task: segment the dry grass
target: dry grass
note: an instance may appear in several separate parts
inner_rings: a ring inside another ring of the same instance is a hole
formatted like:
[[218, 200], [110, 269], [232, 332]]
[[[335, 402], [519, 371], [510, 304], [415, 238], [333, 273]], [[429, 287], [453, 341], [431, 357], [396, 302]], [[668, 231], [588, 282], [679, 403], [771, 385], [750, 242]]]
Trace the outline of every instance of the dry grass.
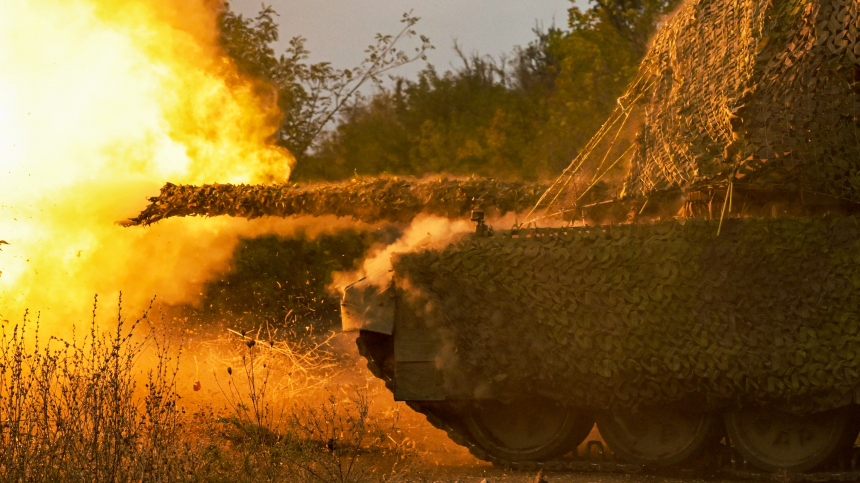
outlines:
[[177, 387], [178, 375], [188, 358], [182, 355], [182, 345], [157, 330], [146, 312], [132, 323], [123, 318], [119, 303], [115, 330], [101, 332], [94, 313], [86, 335], [40, 340], [38, 321], [26, 318], [14, 327], [4, 327], [0, 336], [0, 482], [235, 482], [328, 482], [393, 481], [401, 477], [406, 449], [396, 427], [398, 419], [371, 413], [366, 391], [329, 390], [326, 384], [338, 370], [337, 359], [325, 337], [280, 338], [270, 330], [239, 334], [230, 342], [212, 342], [212, 353], [218, 353], [220, 398], [199, 404], [194, 411], [187, 410]]

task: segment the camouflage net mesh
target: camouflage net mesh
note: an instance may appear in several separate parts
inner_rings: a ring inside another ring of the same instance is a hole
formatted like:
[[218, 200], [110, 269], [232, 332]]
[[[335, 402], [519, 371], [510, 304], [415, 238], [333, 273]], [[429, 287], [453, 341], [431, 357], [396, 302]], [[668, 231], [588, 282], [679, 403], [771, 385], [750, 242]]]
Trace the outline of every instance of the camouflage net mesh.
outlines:
[[[633, 82], [602, 129], [552, 186], [533, 211], [531, 218], [561, 214], [582, 201], [584, 195], [618, 163], [629, 164], [621, 198], [644, 198], [662, 191], [721, 187], [728, 198], [734, 187], [789, 191], [801, 197], [804, 192], [860, 203], [860, 131], [858, 127], [858, 101], [860, 73], [860, 5], [854, 0], [690, 0], [660, 29]], [[641, 124], [634, 137], [623, 135], [626, 124], [631, 117]]]
[[540, 394], [580, 406], [599, 408], [658, 404], [698, 395], [697, 403], [717, 407], [736, 403], [775, 402], [802, 410], [828, 409], [850, 403], [860, 378], [860, 219], [842, 216], [799, 219], [726, 219], [721, 236], [715, 237], [718, 220], [694, 220], [581, 228], [499, 232], [494, 237], [470, 237], [443, 249], [400, 254], [393, 259], [397, 285], [406, 291], [405, 300], [444, 335], [445, 348], [438, 360], [454, 395]]
[[126, 226], [147, 225], [168, 217], [181, 216], [215, 216], [224, 215], [248, 218], [267, 216], [285, 217], [306, 215], [311, 216], [333, 215], [350, 217], [365, 222], [389, 221], [394, 222], [408, 222], [420, 213], [451, 217], [468, 216], [473, 208], [485, 210], [488, 216], [524, 211], [534, 205], [546, 186], [540, 183], [510, 182], [486, 178], [417, 180], [402, 178], [364, 178], [338, 183], [304, 186], [276, 185], [244, 185], [216, 184], [199, 186], [167, 184], [162, 188], [159, 196], [150, 198], [150, 205], [137, 216], [121, 223]]
[[670, 193], [698, 202], [702, 191], [720, 192], [719, 221], [698, 219], [547, 230], [515, 230], [502, 236], [469, 238], [446, 248], [399, 255], [394, 261], [396, 277], [406, 296], [444, 336], [446, 347], [439, 361], [452, 392], [466, 397], [530, 393], [596, 408], [654, 405], [692, 397], [709, 407], [759, 402], [813, 412], [851, 403], [860, 382], [860, 220], [855, 216], [758, 219], [729, 217], [734, 190], [802, 200], [808, 195], [860, 203], [860, 140], [857, 97], [860, 92], [860, 4], [855, 0], [691, 0], [681, 7], [657, 35], [639, 71], [615, 111], [581, 153], [543, 195], [525, 221], [534, 221], [599, 204], [608, 178], [624, 186], [614, 199], [636, 207]]

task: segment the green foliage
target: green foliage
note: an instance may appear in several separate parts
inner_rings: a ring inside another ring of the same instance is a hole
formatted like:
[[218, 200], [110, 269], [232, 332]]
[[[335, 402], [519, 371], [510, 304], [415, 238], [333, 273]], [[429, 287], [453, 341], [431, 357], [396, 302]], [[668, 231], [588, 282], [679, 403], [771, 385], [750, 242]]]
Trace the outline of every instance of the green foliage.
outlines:
[[336, 318], [339, 311], [339, 300], [330, 296], [328, 287], [332, 282], [332, 272], [354, 270], [374, 239], [368, 233], [346, 230], [333, 235], [325, 234], [314, 239], [267, 236], [251, 239], [242, 239], [235, 250], [230, 271], [221, 277], [206, 284], [200, 308], [186, 308], [191, 317], [208, 322], [222, 320], [234, 325], [253, 325], [265, 321], [284, 322], [288, 319], [319, 320]]
[[546, 167], [544, 163], [535, 164], [529, 150], [537, 129], [547, 116], [547, 98], [554, 89], [553, 82], [557, 72], [557, 61], [549, 45], [561, 34], [556, 30], [538, 33], [538, 40], [526, 48], [517, 50], [512, 60], [498, 60], [477, 55], [468, 56], [458, 51], [463, 65], [457, 71], [441, 73], [431, 66], [420, 73], [417, 80], [398, 79], [393, 88], [380, 90], [371, 100], [346, 109], [343, 121], [336, 130], [324, 139], [318, 151], [297, 168], [295, 176], [301, 179], [342, 179], [351, 175], [389, 173], [418, 175], [441, 172], [462, 175], [496, 176], [535, 179]]
[[662, 17], [671, 11], [680, 4], [682, 0], [591, 0], [594, 6], [583, 14], [577, 7], [572, 7], [570, 11], [570, 22], [572, 26], [581, 25], [598, 25], [612, 28], [619, 36], [632, 44], [640, 56], [644, 56], [655, 27]]
[[[241, 72], [269, 83], [277, 90], [278, 104], [284, 115], [279, 131], [275, 135], [277, 143], [289, 149], [299, 160], [311, 148], [320, 134], [367, 82], [379, 84], [383, 75], [398, 67], [419, 60], [426, 60], [425, 52], [433, 48], [427, 37], [418, 35], [413, 28], [420, 19], [407, 13], [401, 19], [402, 29], [394, 35], [377, 34], [373, 42], [365, 51], [367, 56], [357, 67], [342, 70], [333, 68], [328, 62], [308, 63], [309, 52], [305, 47], [305, 39], [299, 36], [292, 38], [284, 54], [277, 56], [270, 45], [279, 39], [278, 26], [274, 17], [278, 14], [270, 7], [264, 7], [255, 18], [246, 18], [231, 11], [226, 3], [225, 8], [219, 18], [220, 42], [226, 53], [232, 57]], [[402, 41], [419, 36], [421, 44], [408, 51], [400, 47]]]
[[229, 4], [225, 4], [223, 13], [219, 16], [220, 44], [228, 55], [233, 58], [239, 71], [254, 77], [275, 80], [281, 77], [281, 65], [270, 44], [277, 41], [279, 37], [278, 26], [274, 19], [275, 11], [270, 7], [266, 7], [253, 19], [234, 14], [229, 8]]
[[398, 79], [394, 87], [380, 90], [373, 98], [346, 109], [342, 123], [321, 142], [318, 150], [296, 168], [294, 176], [300, 179], [343, 179], [357, 172], [363, 176], [384, 173], [420, 175], [439, 172], [524, 179], [536, 179], [552, 176], [566, 166], [615, 108], [616, 101], [636, 72], [647, 42], [661, 16], [674, 6], [678, 1], [652, 0], [618, 2], [598, 2], [586, 12], [571, 7], [569, 29], [535, 30], [537, 38], [524, 48], [516, 48], [509, 60], [462, 54], [455, 44], [463, 64], [460, 68], [440, 74], [432, 65], [420, 73], [417, 80]]

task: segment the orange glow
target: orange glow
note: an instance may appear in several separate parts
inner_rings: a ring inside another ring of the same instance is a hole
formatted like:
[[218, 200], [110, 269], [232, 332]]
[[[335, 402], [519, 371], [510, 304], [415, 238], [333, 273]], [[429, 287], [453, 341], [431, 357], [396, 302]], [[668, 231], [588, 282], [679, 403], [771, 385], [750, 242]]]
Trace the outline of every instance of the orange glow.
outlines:
[[154, 294], [171, 303], [193, 300], [204, 281], [228, 262], [236, 236], [249, 224], [241, 220], [220, 219], [168, 220], [154, 227], [127, 229], [113, 223], [137, 212], [165, 181], [181, 183], [286, 181], [295, 159], [286, 151], [267, 143], [280, 118], [273, 90], [258, 82], [242, 78], [217, 46], [216, 18], [219, 4], [204, 0], [5, 0], [0, 3], [0, 239], [8, 241], [0, 255], [0, 320], [18, 321], [25, 308], [42, 311], [42, 318], [50, 327], [81, 322], [93, 294], [99, 293], [104, 306], [112, 306], [120, 289], [131, 308], [141, 308]]

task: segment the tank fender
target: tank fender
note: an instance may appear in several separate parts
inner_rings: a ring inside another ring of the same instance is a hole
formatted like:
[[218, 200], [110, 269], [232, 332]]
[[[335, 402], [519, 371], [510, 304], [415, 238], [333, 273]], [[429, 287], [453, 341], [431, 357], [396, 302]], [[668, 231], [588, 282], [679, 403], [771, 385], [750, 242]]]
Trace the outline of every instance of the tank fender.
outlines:
[[341, 304], [341, 314], [343, 331], [365, 330], [389, 335], [393, 334], [395, 322], [395, 311], [396, 303], [393, 279], [381, 286], [373, 283], [365, 277], [358, 281], [351, 284], [344, 289], [344, 294]]

